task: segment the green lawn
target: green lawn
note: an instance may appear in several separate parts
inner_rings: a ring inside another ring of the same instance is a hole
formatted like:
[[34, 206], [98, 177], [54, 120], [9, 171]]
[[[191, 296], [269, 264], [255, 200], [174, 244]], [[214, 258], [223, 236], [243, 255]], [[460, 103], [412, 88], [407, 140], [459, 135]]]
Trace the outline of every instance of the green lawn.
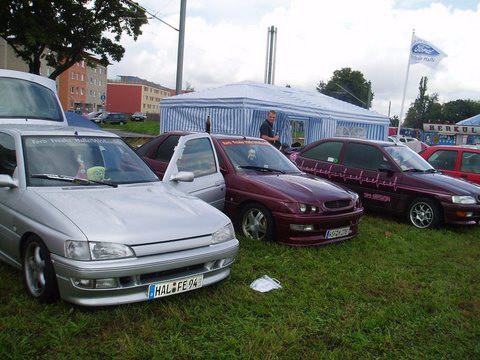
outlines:
[[[292, 248], [272, 243], [260, 243], [241, 238], [240, 252], [229, 279], [215, 286], [155, 301], [115, 307], [94, 309], [76, 307], [64, 302], [42, 306], [26, 296], [21, 283], [21, 273], [0, 263], [0, 358], [42, 358], [46, 359], [101, 358], [225, 358], [348, 358], [402, 358], [437, 359], [441, 358], [480, 359], [480, 227], [419, 230], [394, 220], [366, 215], [361, 224], [361, 233], [355, 240], [318, 248]], [[255, 292], [248, 287], [251, 282], [265, 273], [281, 281], [284, 288], [263, 294]]]
[[156, 121], [135, 122], [129, 121], [126, 125], [112, 124], [99, 124], [103, 128], [107, 128], [121, 130], [128, 132], [131, 132], [144, 134], [155, 135], [155, 136], [159, 134], [159, 129], [160, 125], [158, 120]]

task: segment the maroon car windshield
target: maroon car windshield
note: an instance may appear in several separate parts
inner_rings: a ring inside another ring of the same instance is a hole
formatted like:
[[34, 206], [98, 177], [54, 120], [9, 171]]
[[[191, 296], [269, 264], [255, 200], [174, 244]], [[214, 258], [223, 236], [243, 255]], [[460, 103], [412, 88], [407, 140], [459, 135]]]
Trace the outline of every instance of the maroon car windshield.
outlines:
[[268, 143], [262, 140], [236, 139], [223, 139], [218, 141], [224, 149], [230, 161], [236, 169], [241, 171], [252, 170], [266, 172], [295, 173], [299, 173], [300, 172], [296, 166], [279, 151]]

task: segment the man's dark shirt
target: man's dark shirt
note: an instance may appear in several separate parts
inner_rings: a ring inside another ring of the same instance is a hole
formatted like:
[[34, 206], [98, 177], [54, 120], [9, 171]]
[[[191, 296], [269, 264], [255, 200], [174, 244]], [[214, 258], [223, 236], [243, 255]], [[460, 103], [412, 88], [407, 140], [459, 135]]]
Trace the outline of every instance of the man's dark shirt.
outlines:
[[[265, 120], [262, 124], [260, 128], [260, 137], [263, 135], [265, 135], [269, 137], [274, 137], [273, 128], [272, 124], [267, 120]], [[268, 141], [272, 144], [275, 142], [273, 141]]]

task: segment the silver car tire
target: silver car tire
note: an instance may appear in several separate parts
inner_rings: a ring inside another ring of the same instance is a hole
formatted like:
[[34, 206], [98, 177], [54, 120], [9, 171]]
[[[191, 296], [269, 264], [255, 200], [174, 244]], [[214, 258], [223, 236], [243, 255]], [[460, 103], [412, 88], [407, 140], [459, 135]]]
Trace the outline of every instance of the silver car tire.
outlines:
[[37, 236], [31, 236], [24, 245], [23, 250], [23, 278], [26, 289], [29, 295], [43, 303], [48, 303], [55, 302], [59, 296], [55, 272], [51, 262], [50, 253], [44, 243]]
[[249, 204], [243, 209], [241, 217], [241, 230], [243, 235], [250, 239], [262, 241], [272, 240], [273, 236], [273, 230], [274, 226], [273, 222], [273, 218], [269, 210], [264, 206], [260, 204]]
[[421, 229], [430, 228], [436, 227], [440, 222], [440, 216], [441, 212], [437, 204], [433, 200], [426, 198], [417, 198], [410, 204], [408, 212], [408, 219], [411, 224], [416, 227]]

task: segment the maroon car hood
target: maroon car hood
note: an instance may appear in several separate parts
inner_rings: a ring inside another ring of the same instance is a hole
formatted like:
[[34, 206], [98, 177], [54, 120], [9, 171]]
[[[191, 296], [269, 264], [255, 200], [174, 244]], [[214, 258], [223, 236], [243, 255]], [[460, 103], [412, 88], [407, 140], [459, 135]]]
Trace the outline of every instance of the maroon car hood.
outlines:
[[448, 176], [438, 172], [439, 173], [404, 173], [404, 178], [402, 182], [405, 184], [410, 184], [415, 181], [416, 186], [420, 186], [426, 189], [433, 190], [437, 190], [442, 192], [446, 192], [458, 195], [469, 195], [476, 196], [480, 195], [480, 186], [474, 184], [463, 180]]
[[348, 193], [345, 189], [335, 184], [323, 179], [306, 174], [273, 174], [271, 175], [246, 175], [250, 181], [261, 184], [272, 191], [276, 190], [284, 196], [291, 197], [292, 201], [304, 203], [312, 203], [343, 199], [351, 199], [352, 195]]

